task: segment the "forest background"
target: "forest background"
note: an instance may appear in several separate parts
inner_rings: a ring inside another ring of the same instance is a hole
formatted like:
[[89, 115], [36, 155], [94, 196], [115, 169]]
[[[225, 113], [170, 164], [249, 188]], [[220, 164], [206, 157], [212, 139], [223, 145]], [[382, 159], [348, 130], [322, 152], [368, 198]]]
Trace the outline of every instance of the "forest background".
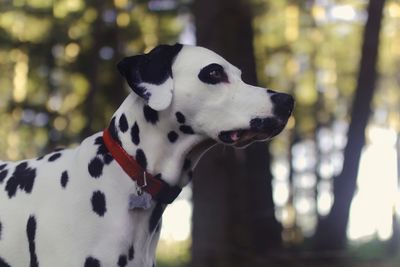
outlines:
[[10, 160], [29, 158], [49, 152], [60, 145], [75, 146], [84, 138], [104, 128], [113, 113], [129, 92], [114, 66], [125, 56], [147, 52], [160, 43], [197, 44], [212, 49], [242, 69], [244, 81], [295, 95], [295, 112], [284, 132], [268, 144], [255, 144], [244, 150], [235, 151], [225, 147], [215, 147], [198, 165], [193, 182], [166, 212], [158, 255], [159, 266], [225, 267], [248, 266], [400, 266], [400, 193], [399, 189], [400, 155], [400, 0], [394, 0], [272, 0], [149, 0], [0, 0], [0, 158]]

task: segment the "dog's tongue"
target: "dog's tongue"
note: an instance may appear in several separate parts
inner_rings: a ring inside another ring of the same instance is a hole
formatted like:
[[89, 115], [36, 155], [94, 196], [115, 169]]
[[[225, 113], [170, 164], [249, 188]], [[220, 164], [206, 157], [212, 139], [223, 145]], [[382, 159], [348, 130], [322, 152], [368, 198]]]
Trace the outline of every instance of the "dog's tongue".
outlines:
[[230, 133], [230, 137], [233, 142], [235, 142], [239, 140], [241, 136], [242, 135], [238, 132], [240, 131], [233, 131]]
[[233, 142], [236, 142], [240, 140], [249, 140], [256, 136], [257, 134], [255, 132], [242, 130], [237, 130], [239, 131], [233, 131], [230, 133], [230, 137]]

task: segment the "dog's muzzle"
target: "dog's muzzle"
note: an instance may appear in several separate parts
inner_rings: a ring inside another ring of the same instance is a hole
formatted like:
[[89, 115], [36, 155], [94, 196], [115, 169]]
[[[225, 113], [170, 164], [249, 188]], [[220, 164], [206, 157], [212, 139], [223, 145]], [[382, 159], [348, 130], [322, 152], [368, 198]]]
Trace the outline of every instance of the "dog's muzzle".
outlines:
[[273, 92], [271, 99], [274, 105], [273, 110], [273, 116], [262, 118], [257, 117], [250, 120], [250, 124], [248, 129], [243, 129], [220, 132], [218, 138], [224, 143], [233, 145], [236, 147], [244, 147], [255, 141], [263, 141], [272, 138], [281, 132], [284, 128], [288, 120], [292, 113], [294, 106], [294, 100], [292, 96], [287, 94]]

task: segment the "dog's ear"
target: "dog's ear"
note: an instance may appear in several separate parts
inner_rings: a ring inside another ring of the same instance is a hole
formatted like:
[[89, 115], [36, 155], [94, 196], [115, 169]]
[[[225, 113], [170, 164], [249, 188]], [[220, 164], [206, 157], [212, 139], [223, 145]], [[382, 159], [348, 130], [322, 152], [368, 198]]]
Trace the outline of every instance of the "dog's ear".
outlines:
[[151, 108], [159, 111], [167, 108], [170, 104], [172, 100], [173, 83], [172, 76], [172, 68], [173, 60], [182, 48], [182, 44], [177, 44], [173, 45], [160, 45], [156, 47], [147, 54], [139, 55], [125, 58], [116, 65], [121, 75], [125, 77], [129, 85], [134, 92], [146, 100]]

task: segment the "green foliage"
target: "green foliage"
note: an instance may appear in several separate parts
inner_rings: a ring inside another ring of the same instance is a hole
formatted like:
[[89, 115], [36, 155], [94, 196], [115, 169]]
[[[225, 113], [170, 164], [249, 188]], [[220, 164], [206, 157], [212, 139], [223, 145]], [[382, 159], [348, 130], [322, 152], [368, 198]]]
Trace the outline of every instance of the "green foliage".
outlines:
[[187, 266], [190, 262], [190, 247], [191, 243], [189, 240], [183, 241], [174, 241], [168, 242], [170, 241], [160, 240], [157, 250], [157, 266], [162, 267], [183, 267]]
[[361, 243], [359, 244], [355, 243], [350, 246], [348, 253], [356, 260], [361, 262], [374, 261], [382, 261], [384, 260], [389, 263], [395, 264], [400, 262], [400, 253], [398, 252], [392, 255], [388, 255], [388, 250], [389, 242], [384, 242], [377, 239], [375, 239], [367, 243]]
[[[258, 10], [253, 22], [255, 33], [255, 47], [258, 70], [258, 78], [262, 85], [278, 91], [286, 91], [295, 95], [296, 105], [293, 121], [289, 121], [287, 129], [280, 137], [273, 141], [271, 147], [274, 158], [287, 164], [289, 173], [286, 181], [282, 182], [284, 175], [280, 174], [280, 184], [287, 183], [289, 190], [287, 202], [277, 208], [277, 214], [289, 214], [283, 223], [289, 233], [296, 232], [302, 220], [309, 223], [303, 223], [302, 230], [306, 228], [313, 229], [312, 224], [318, 220], [317, 199], [321, 179], [325, 187], [331, 188], [332, 179], [323, 180], [318, 168], [322, 163], [332, 161], [332, 154], [341, 155], [343, 147], [334, 148], [337, 151], [322, 152], [327, 147], [322, 147], [318, 135], [322, 131], [332, 131], [338, 125], [348, 125], [360, 60], [361, 43], [363, 36], [367, 1], [357, 1], [345, 0], [329, 4], [323, 1], [283, 1], [254, 1]], [[385, 10], [379, 55], [379, 77], [372, 111], [371, 124], [378, 124], [399, 131], [400, 125], [398, 104], [400, 100], [399, 87], [399, 55], [398, 44], [400, 37], [398, 29], [400, 21], [400, 1], [388, 1]], [[305, 214], [298, 214], [298, 210], [292, 215], [297, 196], [307, 196], [307, 202], [313, 207]], [[304, 174], [312, 176], [311, 185], [307, 188], [299, 185], [299, 181], [294, 180]], [[311, 163], [307, 169], [297, 170], [293, 163], [300, 158]], [[296, 156], [295, 150], [297, 143], [308, 149], [309, 154]], [[300, 238], [288, 238], [287, 242], [302, 242]], [[340, 172], [340, 165], [335, 172]], [[335, 11], [334, 7], [341, 8]]]
[[325, 105], [319, 108], [328, 111], [329, 116], [325, 120], [338, 115], [336, 103], [339, 98], [348, 101], [355, 87], [355, 79], [359, 58], [359, 49], [347, 49], [351, 47], [360, 47], [362, 28], [363, 24], [359, 21], [348, 23], [329, 21], [324, 7], [317, 5], [303, 5], [299, 2], [285, 1], [270, 1], [267, 8], [267, 12], [258, 15], [254, 20], [254, 26], [256, 34], [255, 43], [258, 62], [259, 79], [263, 85], [281, 91], [292, 92], [296, 97], [296, 111], [295, 115], [297, 131], [303, 136], [311, 135], [316, 128], [315, 117], [315, 107], [318, 101], [323, 101]]
[[0, 132], [0, 158], [13, 160], [34, 156], [45, 152], [53, 148], [58, 144], [74, 144], [86, 136], [105, 127], [111, 115], [126, 95], [122, 80], [117, 73], [115, 65], [122, 57], [142, 52], [150, 49], [159, 43], [175, 42], [178, 34], [183, 26], [181, 21], [176, 18], [179, 5], [169, 12], [156, 12], [149, 9], [149, 1], [133, 2], [125, 0], [112, 0], [94, 1], [72, 0], [55, 1], [51, 0], [15, 0], [2, 3], [0, 9], [1, 14], [0, 19], [0, 112], [2, 119], [2, 128]]

